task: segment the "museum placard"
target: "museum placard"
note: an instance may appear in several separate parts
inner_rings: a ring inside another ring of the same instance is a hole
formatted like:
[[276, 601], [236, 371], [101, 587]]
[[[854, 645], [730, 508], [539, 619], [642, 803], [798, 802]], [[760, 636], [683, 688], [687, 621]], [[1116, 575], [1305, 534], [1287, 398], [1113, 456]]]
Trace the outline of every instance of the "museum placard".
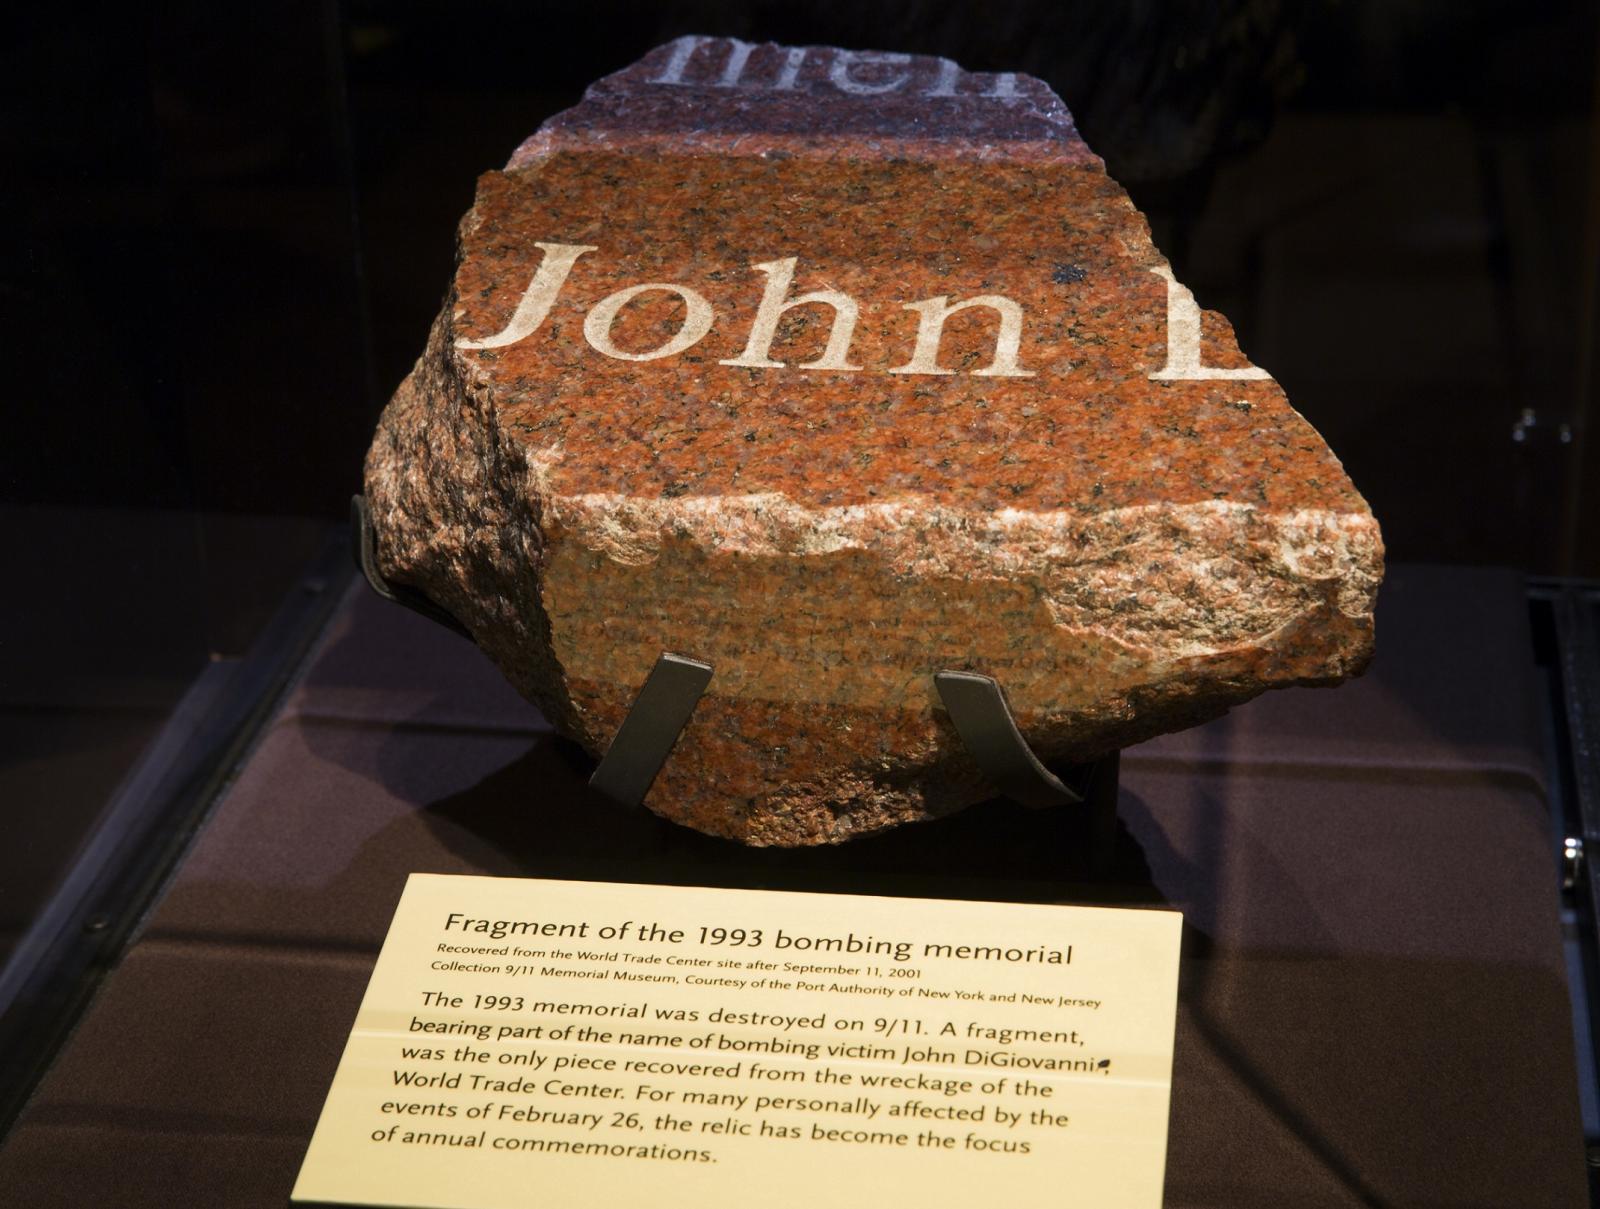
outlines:
[[397, 909], [294, 1189], [294, 1203], [460, 1209], [542, 1206], [654, 1206], [873, 1206], [914, 1203], [927, 1209], [1034, 1200], [1043, 1188], [1099, 1209], [1161, 1205], [1182, 917], [1164, 911], [412, 874]]

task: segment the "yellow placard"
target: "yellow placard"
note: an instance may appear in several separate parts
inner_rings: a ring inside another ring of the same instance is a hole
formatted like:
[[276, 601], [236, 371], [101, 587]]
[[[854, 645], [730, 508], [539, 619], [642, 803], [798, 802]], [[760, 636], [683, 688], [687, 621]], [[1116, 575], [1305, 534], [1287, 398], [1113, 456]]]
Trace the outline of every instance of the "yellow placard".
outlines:
[[624, 1206], [795, 1209], [970, 1208], [989, 1203], [1070, 1203], [1104, 1209], [1153, 1209], [1161, 1204], [1171, 1077], [1181, 919], [1177, 912], [413, 874], [402, 896], [293, 1192], [294, 1203], [421, 1209], [609, 1209]]

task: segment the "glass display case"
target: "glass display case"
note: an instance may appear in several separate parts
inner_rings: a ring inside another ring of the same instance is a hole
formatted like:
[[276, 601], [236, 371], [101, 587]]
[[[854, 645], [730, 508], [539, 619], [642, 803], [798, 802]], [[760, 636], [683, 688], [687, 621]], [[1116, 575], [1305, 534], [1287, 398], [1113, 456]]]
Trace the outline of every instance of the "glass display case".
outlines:
[[[412, 870], [1170, 906], [1186, 917], [1166, 1196], [1168, 1205], [1579, 1205], [1600, 1154], [1592, 1007], [1600, 897], [1600, 442], [1594, 433], [1600, 265], [1600, 19], [1584, 4], [1231, 2], [1194, 14], [1157, 4], [1013, 7], [602, 3], [206, 6], [29, 13], [10, 40], [3, 307], [14, 366], [0, 479], [13, 566], [0, 668], [5, 744], [0, 790], [15, 830], [0, 859], [0, 1184], [31, 1205], [283, 1204], [402, 882]], [[425, 344], [476, 180], [595, 80], [682, 33], [944, 55], [975, 71], [1027, 71], [1055, 88], [1184, 281], [1326, 439], [1382, 524], [1388, 562], [1372, 669], [1342, 688], [1274, 691], [1212, 722], [1124, 750], [1112, 834], [1088, 814], [994, 800], [944, 819], [824, 850], [747, 849], [594, 801], [591, 758], [557, 735], [466, 638], [373, 592], [352, 559], [349, 506], [380, 411]]]

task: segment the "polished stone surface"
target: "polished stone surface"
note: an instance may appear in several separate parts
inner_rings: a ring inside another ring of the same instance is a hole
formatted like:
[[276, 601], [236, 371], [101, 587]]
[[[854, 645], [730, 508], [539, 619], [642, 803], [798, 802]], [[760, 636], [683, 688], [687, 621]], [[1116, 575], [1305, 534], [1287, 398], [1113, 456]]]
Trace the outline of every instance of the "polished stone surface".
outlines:
[[968, 75], [944, 60], [682, 38], [602, 82], [518, 149], [506, 171], [486, 173], [461, 229], [458, 273], [425, 353], [386, 411], [367, 463], [367, 484], [385, 573], [444, 604], [562, 733], [601, 753], [662, 650], [712, 663], [712, 684], [647, 800], [654, 811], [699, 829], [756, 844], [826, 844], [955, 810], [990, 794], [938, 703], [932, 673], [963, 668], [998, 678], [1029, 741], [1047, 760], [1080, 760], [1215, 716], [1271, 686], [1335, 683], [1366, 665], [1383, 551], [1377, 524], [1331, 452], [1265, 373], [1248, 365], [1223, 317], [1199, 310], [1151, 243], [1147, 225], [1042, 82], [1021, 76]]

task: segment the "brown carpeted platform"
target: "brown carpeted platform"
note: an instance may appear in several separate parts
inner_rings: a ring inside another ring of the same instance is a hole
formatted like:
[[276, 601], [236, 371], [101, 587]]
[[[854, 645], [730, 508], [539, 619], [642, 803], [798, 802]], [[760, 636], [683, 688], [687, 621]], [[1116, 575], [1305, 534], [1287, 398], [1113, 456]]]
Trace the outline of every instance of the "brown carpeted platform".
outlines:
[[1386, 1206], [1576, 1209], [1586, 1203], [1573, 1056], [1520, 581], [1510, 573], [1405, 567], [1394, 572], [1379, 609], [1379, 659], [1366, 679], [1338, 690], [1271, 694], [1210, 726], [1145, 745], [1124, 756], [1115, 882], [1087, 883], [1072, 819], [995, 802], [930, 825], [824, 853], [751, 852], [616, 812], [583, 797], [586, 766], [465, 642], [354, 587], [308, 673], [213, 816], [158, 907], [0, 1152], [0, 1202], [38, 1209], [283, 1206], [402, 882], [411, 870], [1044, 898], [1169, 902], [1187, 916], [1167, 1187], [1173, 1209]]

